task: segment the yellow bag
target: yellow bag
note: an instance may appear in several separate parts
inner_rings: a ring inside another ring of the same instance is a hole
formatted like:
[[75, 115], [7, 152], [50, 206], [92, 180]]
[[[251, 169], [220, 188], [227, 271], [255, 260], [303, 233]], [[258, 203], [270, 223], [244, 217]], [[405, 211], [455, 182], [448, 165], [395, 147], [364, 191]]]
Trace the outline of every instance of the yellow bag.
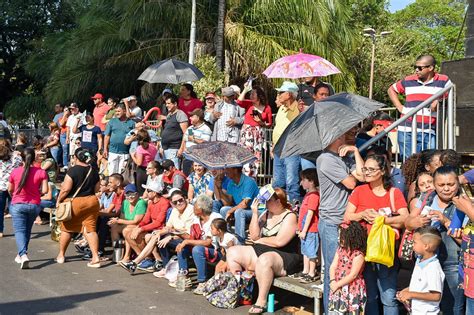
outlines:
[[393, 266], [394, 262], [395, 254], [395, 233], [393, 229], [388, 225], [384, 224], [385, 217], [379, 215], [375, 220], [371, 230], [368, 237], [367, 244], [367, 249], [365, 259], [368, 262], [380, 263], [389, 267]]

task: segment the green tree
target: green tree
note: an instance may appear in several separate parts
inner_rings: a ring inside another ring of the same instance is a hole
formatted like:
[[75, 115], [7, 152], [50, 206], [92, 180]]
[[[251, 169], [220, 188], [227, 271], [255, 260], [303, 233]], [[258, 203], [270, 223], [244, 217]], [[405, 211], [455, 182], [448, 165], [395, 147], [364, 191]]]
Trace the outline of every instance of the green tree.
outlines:
[[18, 96], [6, 103], [5, 108], [5, 114], [8, 118], [11, 124], [21, 127], [30, 127], [34, 126], [36, 128], [46, 125], [51, 120], [52, 106], [49, 107], [42, 96], [25, 94], [25, 95]]

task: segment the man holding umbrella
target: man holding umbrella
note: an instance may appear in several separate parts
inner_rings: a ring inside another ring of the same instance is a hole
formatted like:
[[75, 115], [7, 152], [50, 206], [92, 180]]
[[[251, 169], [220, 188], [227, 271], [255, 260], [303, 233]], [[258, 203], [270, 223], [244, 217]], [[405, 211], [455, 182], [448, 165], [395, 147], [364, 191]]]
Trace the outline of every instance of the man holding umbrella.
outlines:
[[[278, 91], [277, 101], [280, 105], [275, 120], [275, 124], [272, 137], [273, 146], [277, 143], [280, 137], [288, 126], [299, 114], [297, 98], [298, 94], [298, 87], [294, 82], [285, 81], [280, 88], [275, 89]], [[300, 156], [293, 156], [284, 158], [280, 158], [278, 155], [273, 153], [273, 149], [272, 147], [273, 163], [273, 187], [286, 188], [291, 201], [302, 200], [299, 191], [299, 180], [300, 160]]]

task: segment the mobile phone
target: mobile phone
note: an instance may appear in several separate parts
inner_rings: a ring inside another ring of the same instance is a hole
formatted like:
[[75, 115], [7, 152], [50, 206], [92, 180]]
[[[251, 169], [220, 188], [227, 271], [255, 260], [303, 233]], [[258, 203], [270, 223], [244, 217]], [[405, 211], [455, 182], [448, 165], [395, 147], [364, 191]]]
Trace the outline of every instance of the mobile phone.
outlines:
[[188, 135], [191, 136], [193, 136], [193, 130], [191, 129], [188, 130]]
[[254, 116], [258, 116], [259, 115], [259, 111], [254, 109], [252, 112], [253, 117]]

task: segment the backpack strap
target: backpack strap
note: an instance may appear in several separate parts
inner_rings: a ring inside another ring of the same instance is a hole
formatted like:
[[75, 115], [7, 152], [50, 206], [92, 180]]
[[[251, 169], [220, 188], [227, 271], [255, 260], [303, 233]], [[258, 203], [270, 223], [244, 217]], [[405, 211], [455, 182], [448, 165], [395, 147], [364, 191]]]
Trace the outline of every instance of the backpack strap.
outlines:
[[391, 187], [389, 193], [390, 202], [390, 206], [392, 211], [392, 214], [398, 211], [397, 210], [395, 207], [395, 202], [394, 198], [395, 188], [393, 187]]

